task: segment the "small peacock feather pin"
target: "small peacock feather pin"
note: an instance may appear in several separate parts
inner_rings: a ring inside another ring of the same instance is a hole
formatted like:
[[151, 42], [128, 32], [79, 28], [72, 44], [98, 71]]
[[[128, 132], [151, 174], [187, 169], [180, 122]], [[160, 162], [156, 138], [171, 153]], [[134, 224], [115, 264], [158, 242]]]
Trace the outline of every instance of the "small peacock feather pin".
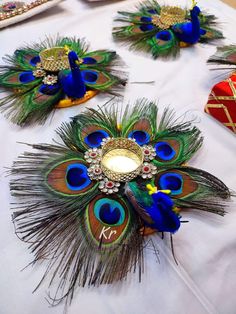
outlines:
[[80, 104], [87, 101], [98, 93], [103, 92], [111, 93], [117, 95], [125, 84], [126, 80], [121, 71], [117, 71], [120, 64], [116, 52], [107, 50], [100, 50], [88, 52], [88, 45], [82, 40], [74, 38], [59, 38], [55, 40], [48, 38], [41, 43], [26, 47], [16, 50], [13, 56], [6, 56], [5, 59], [8, 64], [0, 67], [0, 85], [4, 90], [9, 91], [9, 95], [1, 99], [0, 104], [2, 111], [6, 111], [12, 122], [22, 126], [36, 121], [42, 123], [55, 108], [62, 108]]
[[201, 12], [195, 1], [192, 1], [192, 9], [183, 9], [179, 7], [171, 6], [161, 6], [154, 0], [152, 0], [141, 3], [135, 12], [129, 12], [121, 11], [115, 21], [125, 23], [126, 25], [113, 28], [113, 35], [115, 39], [130, 43], [132, 49], [150, 51], [155, 59], [159, 57], [177, 57], [181, 47], [186, 47], [197, 43], [198, 42], [207, 43], [213, 40], [223, 38], [222, 33], [215, 28], [216, 24], [216, 19], [214, 15], [208, 15]]
[[190, 209], [212, 212], [224, 216], [225, 201], [230, 198], [230, 191], [223, 182], [205, 171], [186, 166], [186, 162], [194, 155], [201, 146], [203, 139], [198, 129], [189, 122], [180, 121], [175, 118], [173, 111], [166, 109], [157, 126], [157, 108], [155, 103], [143, 99], [138, 101], [132, 109], [127, 108], [121, 116], [116, 105], [102, 108], [98, 110], [90, 109], [72, 119], [71, 123], [65, 123], [56, 131], [63, 143], [59, 145], [31, 145], [37, 152], [25, 152], [14, 164], [11, 172], [14, 177], [11, 182], [10, 187], [13, 196], [17, 198], [19, 204], [15, 210], [13, 217], [17, 235], [24, 241], [30, 244], [30, 248], [34, 254], [33, 263], [44, 260], [49, 262], [45, 275], [51, 274], [49, 289], [56, 283], [56, 292], [50, 295], [53, 305], [66, 298], [66, 304], [71, 302], [76, 286], [110, 284], [126, 278], [129, 272], [138, 271], [140, 278], [144, 268], [144, 251], [146, 235], [152, 233], [156, 234], [166, 232], [172, 234], [179, 230], [182, 221], [180, 213]]

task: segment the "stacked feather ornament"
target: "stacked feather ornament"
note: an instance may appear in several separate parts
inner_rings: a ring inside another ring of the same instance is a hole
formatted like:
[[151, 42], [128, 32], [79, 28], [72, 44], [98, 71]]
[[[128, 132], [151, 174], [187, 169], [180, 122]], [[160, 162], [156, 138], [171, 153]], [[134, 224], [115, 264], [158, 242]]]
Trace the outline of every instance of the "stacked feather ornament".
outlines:
[[[132, 109], [126, 108], [122, 116], [117, 105], [97, 109], [90, 109], [72, 119], [71, 123], [65, 123], [56, 131], [63, 143], [55, 145], [48, 144], [30, 145], [37, 152], [25, 152], [14, 164], [11, 171], [13, 178], [10, 184], [11, 194], [18, 199], [13, 217], [16, 233], [23, 241], [27, 242], [34, 256], [33, 263], [43, 261], [49, 264], [43, 278], [51, 275], [49, 286], [52, 305], [65, 299], [68, 305], [72, 300], [77, 286], [98, 286], [102, 284], [110, 284], [126, 278], [129, 273], [138, 272], [140, 281], [144, 266], [144, 248], [146, 244], [146, 235], [152, 233], [157, 236], [159, 232], [175, 233], [181, 226], [181, 211], [193, 209], [210, 212], [223, 216], [225, 212], [225, 203], [230, 197], [230, 192], [224, 183], [205, 171], [185, 165], [201, 146], [203, 140], [199, 130], [189, 122], [177, 120], [173, 111], [166, 109], [157, 125], [157, 108], [155, 103], [143, 99], [137, 101]], [[50, 290], [56, 285], [56, 293]]]
[[84, 41], [76, 38], [58, 38], [55, 40], [48, 38], [41, 43], [26, 47], [16, 50], [13, 56], [6, 56], [5, 60], [7, 64], [0, 66], [0, 88], [10, 93], [7, 96], [2, 98], [0, 102], [0, 106], [13, 123], [19, 124], [21, 126], [35, 122], [43, 123], [50, 113], [56, 108], [62, 108], [80, 104], [87, 101], [98, 93], [111, 93], [118, 96], [126, 82], [126, 78], [122, 72], [118, 70], [120, 65], [119, 59], [116, 52], [107, 50], [100, 50], [88, 52], [88, 47]]
[[235, 133], [236, 133], [236, 45], [230, 45], [228, 46], [218, 47], [216, 52], [208, 61], [209, 64], [217, 64], [219, 70], [228, 70], [230, 73], [229, 77], [218, 83], [212, 88], [208, 101], [205, 107], [205, 111], [229, 129]]
[[214, 15], [209, 15], [201, 12], [201, 11], [194, 0], [190, 10], [185, 10], [179, 7], [169, 6], [161, 6], [154, 0], [141, 3], [135, 12], [131, 12], [121, 11], [115, 21], [123, 23], [127, 25], [114, 27], [113, 32], [114, 39], [121, 41], [130, 43], [131, 48], [151, 52], [154, 59], [161, 57], [175, 57], [179, 54], [180, 48], [195, 44], [199, 42], [203, 43], [207, 43], [217, 39], [223, 38], [222, 33], [216, 29], [216, 19]]

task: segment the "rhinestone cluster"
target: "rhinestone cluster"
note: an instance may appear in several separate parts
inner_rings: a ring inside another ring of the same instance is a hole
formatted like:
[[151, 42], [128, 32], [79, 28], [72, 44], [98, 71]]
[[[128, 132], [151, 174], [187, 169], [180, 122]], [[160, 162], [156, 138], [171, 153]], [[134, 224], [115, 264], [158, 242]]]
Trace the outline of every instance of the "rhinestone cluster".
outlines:
[[143, 179], [151, 179], [157, 172], [157, 167], [152, 164], [153, 163], [144, 162], [142, 168], [141, 172], [140, 174]]
[[87, 150], [84, 156], [85, 160], [89, 163], [93, 163], [93, 164], [95, 163], [96, 164], [101, 161], [101, 149], [94, 148]]
[[37, 1], [32, 1], [32, 2], [28, 4], [24, 2], [18, 1], [14, 1], [5, 3], [2, 5], [0, 5], [0, 20], [4, 20], [15, 16], [18, 15], [20, 15], [34, 8], [50, 1], [52, 0], [35, 0]]
[[37, 68], [37, 69], [33, 71], [33, 75], [38, 78], [43, 77], [47, 76], [46, 75], [46, 71], [45, 73], [44, 69], [40, 68]]
[[38, 78], [43, 78], [42, 80], [43, 84], [48, 85], [53, 85], [57, 83], [58, 81], [58, 76], [54, 74], [47, 74], [47, 73], [42, 66], [42, 65], [39, 61], [36, 66], [36, 70], [33, 71], [33, 75]]
[[111, 194], [116, 193], [119, 191], [120, 184], [119, 182], [115, 182], [108, 179], [109, 178], [103, 178], [105, 179], [101, 181], [99, 185], [99, 189], [103, 192], [107, 194]]
[[51, 74], [50, 75], [46, 75], [43, 79], [43, 83], [47, 85], [53, 85], [57, 83], [58, 79], [59, 78], [55, 75]]
[[145, 145], [141, 148], [143, 148], [144, 160], [147, 161], [151, 161], [155, 158], [156, 154], [156, 152], [154, 148], [155, 147], [153, 147], [150, 145]]
[[[101, 148], [93, 148], [89, 149], [85, 152], [84, 157], [86, 161], [89, 165], [88, 171], [88, 175], [92, 181], [93, 180], [100, 181], [98, 188], [104, 193], [108, 194], [117, 193], [121, 184], [119, 181], [112, 180], [105, 176], [103, 172], [101, 164], [102, 158], [102, 147], [107, 143], [113, 139], [108, 137], [103, 139], [101, 144]], [[143, 145], [142, 148], [144, 159], [141, 170], [139, 174], [143, 179], [151, 179], [157, 172], [157, 167], [151, 163], [153, 159], [154, 159], [156, 155], [155, 148], [150, 145]], [[135, 139], [129, 139], [132, 140], [135, 142]]]

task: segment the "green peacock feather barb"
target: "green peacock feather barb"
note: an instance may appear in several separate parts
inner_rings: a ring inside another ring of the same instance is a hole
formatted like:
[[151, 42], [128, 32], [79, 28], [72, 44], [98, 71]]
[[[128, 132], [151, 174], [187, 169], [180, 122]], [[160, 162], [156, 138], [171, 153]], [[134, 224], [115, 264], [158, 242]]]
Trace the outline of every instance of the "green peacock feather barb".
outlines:
[[[29, 145], [38, 152], [25, 152], [13, 165], [11, 172], [13, 177], [10, 184], [11, 194], [18, 199], [13, 217], [16, 233], [21, 239], [29, 244], [34, 257], [33, 263], [40, 261], [48, 261], [48, 266], [44, 277], [51, 274], [49, 286], [51, 303], [56, 304], [64, 299], [68, 305], [72, 300], [76, 287], [109, 284], [125, 279], [130, 272], [138, 272], [140, 281], [144, 266], [144, 248], [146, 244], [146, 235], [150, 233], [157, 235], [164, 232], [175, 233], [180, 227], [185, 210], [195, 209], [225, 215], [225, 203], [230, 197], [230, 192], [224, 183], [209, 173], [185, 165], [202, 145], [203, 138], [198, 128], [190, 122], [176, 119], [173, 110], [166, 109], [157, 125], [157, 108], [154, 102], [141, 99], [131, 108], [127, 106], [122, 115], [117, 105], [106, 106], [97, 110], [91, 108], [73, 118], [70, 123], [65, 123], [56, 131], [63, 143], [55, 145], [45, 144]], [[51, 291], [56, 282], [56, 291]]]
[[217, 47], [217, 50], [215, 54], [209, 58], [208, 63], [211, 63], [219, 65], [229, 66], [229, 71], [230, 69], [235, 70], [236, 68], [236, 45], [229, 45], [227, 46]]
[[203, 43], [208, 43], [217, 39], [223, 38], [223, 34], [216, 28], [216, 16], [203, 13], [193, 0], [192, 9], [183, 9], [179, 7], [171, 6], [160, 6], [156, 0], [149, 0], [141, 3], [134, 12], [120, 11], [118, 17], [114, 20], [120, 25], [113, 28], [113, 37], [117, 40], [130, 44], [131, 49], [147, 51], [151, 53], [154, 59], [161, 57], [175, 57], [180, 53], [180, 48], [195, 44], [198, 42]]
[[63, 108], [80, 104], [87, 101], [98, 93], [110, 93], [114, 95], [119, 95], [126, 83], [126, 74], [120, 70], [122, 63], [115, 51], [104, 50], [88, 51], [88, 46], [85, 41], [77, 38], [58, 37], [57, 39], [46, 38], [43, 42], [21, 48], [15, 51], [14, 55], [5, 57], [6, 65], [0, 66], [0, 88], [9, 94], [0, 100], [0, 106], [2, 110], [12, 122], [22, 126], [28, 124], [36, 122], [43, 123], [51, 112], [56, 108]]

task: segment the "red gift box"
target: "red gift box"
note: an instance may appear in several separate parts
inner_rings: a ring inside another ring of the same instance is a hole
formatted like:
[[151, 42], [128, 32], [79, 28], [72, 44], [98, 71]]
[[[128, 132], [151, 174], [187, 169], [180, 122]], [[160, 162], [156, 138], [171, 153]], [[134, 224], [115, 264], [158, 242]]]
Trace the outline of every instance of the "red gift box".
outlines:
[[233, 73], [228, 79], [221, 82], [215, 85], [212, 90], [209, 96], [208, 102], [205, 107], [205, 112], [206, 112], [219, 121], [227, 127], [232, 131], [236, 133], [236, 73]]

